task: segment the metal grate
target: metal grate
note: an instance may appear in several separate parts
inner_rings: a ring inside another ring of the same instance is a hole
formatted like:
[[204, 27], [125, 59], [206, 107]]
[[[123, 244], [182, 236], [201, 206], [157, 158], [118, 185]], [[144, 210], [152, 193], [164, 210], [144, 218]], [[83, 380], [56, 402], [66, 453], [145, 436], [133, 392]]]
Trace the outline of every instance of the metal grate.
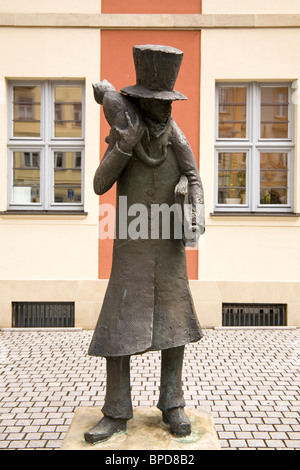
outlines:
[[286, 310], [286, 304], [248, 304], [238, 303], [234, 304], [224, 303], [222, 306], [222, 326], [286, 326], [287, 319]]
[[74, 302], [12, 302], [12, 327], [74, 327]]

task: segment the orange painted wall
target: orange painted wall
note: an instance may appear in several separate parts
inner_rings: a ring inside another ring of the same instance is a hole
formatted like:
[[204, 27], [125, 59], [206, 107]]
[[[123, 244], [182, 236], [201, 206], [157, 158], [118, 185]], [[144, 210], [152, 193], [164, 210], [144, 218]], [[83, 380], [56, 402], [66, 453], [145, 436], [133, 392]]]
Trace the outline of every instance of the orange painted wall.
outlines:
[[[134, 45], [147, 43], [168, 45], [178, 48], [184, 52], [183, 62], [174, 88], [188, 97], [187, 101], [174, 102], [172, 115], [186, 136], [190, 143], [198, 164], [199, 162], [200, 96], [200, 31], [180, 31], [110, 30], [101, 31], [101, 81], [105, 78], [113, 84], [117, 90], [125, 86], [136, 84], [136, 78], [133, 60], [132, 49]], [[111, 266], [113, 240], [99, 240], [99, 279], [105, 279], [109, 278]], [[190, 279], [198, 279], [198, 250], [187, 250], [188, 275]], [[101, 108], [100, 135], [100, 152], [102, 157], [107, 146], [104, 140], [109, 132], [109, 127], [105, 120]], [[115, 203], [115, 186], [99, 199], [101, 203]]]
[[180, 0], [102, 0], [102, 13], [140, 13], [149, 14], [153, 13], [186, 14], [197, 14], [201, 13], [201, 0], [188, 0], [184, 1]]

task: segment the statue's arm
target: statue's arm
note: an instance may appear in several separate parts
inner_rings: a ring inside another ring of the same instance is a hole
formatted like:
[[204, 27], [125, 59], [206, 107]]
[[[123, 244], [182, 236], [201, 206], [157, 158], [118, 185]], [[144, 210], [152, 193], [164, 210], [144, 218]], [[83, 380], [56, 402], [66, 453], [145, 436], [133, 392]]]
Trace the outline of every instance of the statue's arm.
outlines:
[[180, 192], [183, 188], [183, 194], [185, 184], [187, 185], [188, 203], [191, 207], [191, 212], [189, 217], [189, 221], [192, 231], [195, 235], [191, 244], [191, 246], [195, 246], [200, 235], [204, 233], [205, 229], [204, 202], [204, 192], [202, 183], [194, 156], [189, 143], [183, 133], [174, 121], [172, 121], [171, 145], [175, 153], [182, 177], [175, 190]]
[[173, 119], [172, 122], [171, 144], [176, 155], [179, 167], [182, 175], [186, 176], [188, 180], [189, 191], [190, 197], [190, 203], [204, 204], [204, 195], [202, 182], [199, 173], [193, 152], [187, 139]]
[[108, 191], [118, 179], [126, 166], [131, 156], [131, 154], [124, 152], [120, 148], [117, 142], [112, 149], [109, 145], [101, 162], [96, 171], [94, 177], [94, 190], [96, 194], [101, 195]]
[[113, 126], [107, 139], [109, 145], [101, 162], [95, 173], [94, 180], [94, 190], [96, 194], [100, 195], [109, 190], [118, 179], [129, 161], [134, 147], [140, 139], [143, 131], [143, 128], [139, 121], [133, 124], [129, 115], [125, 110], [125, 115], [127, 123], [127, 128], [123, 129], [119, 129], [117, 126]]

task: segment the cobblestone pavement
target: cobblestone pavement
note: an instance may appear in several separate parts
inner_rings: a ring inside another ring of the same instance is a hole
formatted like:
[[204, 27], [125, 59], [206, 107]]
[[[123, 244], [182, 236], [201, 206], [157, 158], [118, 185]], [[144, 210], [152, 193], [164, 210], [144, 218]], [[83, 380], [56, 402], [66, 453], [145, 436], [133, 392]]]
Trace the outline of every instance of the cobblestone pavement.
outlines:
[[[198, 407], [211, 411], [219, 438], [223, 449], [300, 449], [299, 387], [300, 351], [300, 330], [219, 330], [205, 329], [203, 338], [199, 343], [187, 345], [184, 366], [184, 387], [187, 407]], [[102, 406], [105, 392], [105, 359], [87, 356], [87, 349], [92, 335], [92, 331], [0, 331], [0, 449], [59, 449], [77, 406]], [[160, 352], [150, 352], [132, 358], [132, 394], [134, 406], [155, 406], [158, 398], [160, 367]]]

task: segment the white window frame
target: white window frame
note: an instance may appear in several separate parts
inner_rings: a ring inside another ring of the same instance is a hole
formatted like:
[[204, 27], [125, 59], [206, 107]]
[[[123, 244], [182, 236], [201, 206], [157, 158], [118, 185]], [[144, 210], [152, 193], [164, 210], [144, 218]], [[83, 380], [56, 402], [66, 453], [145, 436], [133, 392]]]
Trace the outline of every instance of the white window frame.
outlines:
[[[274, 211], [277, 212], [292, 212], [294, 203], [293, 195], [294, 193], [293, 189], [294, 173], [294, 167], [293, 148], [286, 146], [287, 147], [281, 146], [279, 147], [259, 145], [255, 150], [256, 154], [255, 161], [256, 166], [255, 173], [256, 174], [255, 181], [255, 196], [257, 211], [270, 212]], [[260, 203], [260, 153], [272, 153], [270, 152], [279, 153], [287, 153], [288, 157], [288, 179], [287, 204], [282, 204], [278, 205], [274, 204], [269, 204], [265, 205]]]
[[[45, 163], [44, 146], [40, 145], [32, 146], [30, 144], [20, 147], [17, 145], [10, 145], [8, 157], [9, 161], [8, 170], [8, 191], [10, 204], [9, 205], [9, 210], [43, 210], [43, 206], [45, 205], [44, 194], [41, 190], [42, 185], [44, 185], [44, 175], [46, 174], [45, 167]], [[14, 164], [13, 159], [13, 154], [18, 151], [21, 152], [40, 152], [40, 203], [32, 203], [20, 204], [13, 202], [13, 168]]]
[[[215, 212], [260, 213], [289, 213], [293, 212], [294, 198], [294, 112], [292, 97], [292, 91], [294, 87], [293, 82], [273, 82], [269, 81], [256, 82], [252, 81], [242, 82], [220, 82], [216, 82], [216, 87], [215, 152]], [[247, 152], [246, 197], [247, 204], [241, 204], [231, 205], [218, 203], [218, 156], [220, 152]], [[289, 111], [288, 118], [289, 122], [288, 133], [288, 137], [281, 139], [276, 138], [266, 139], [260, 137], [260, 90], [262, 86], [279, 87], [288, 87], [289, 91]], [[247, 87], [247, 127], [246, 138], [218, 138], [218, 131], [219, 87], [237, 87], [239, 86]], [[287, 196], [288, 200], [288, 204], [266, 205], [260, 204], [260, 152], [288, 153], [288, 192]]]
[[[85, 81], [73, 80], [10, 80], [8, 86], [8, 156], [9, 160], [8, 191], [8, 210], [23, 211], [84, 211], [84, 168], [85, 128]], [[58, 85], [80, 85], [82, 88], [82, 135], [79, 137], [54, 137], [54, 131], [55, 105], [54, 102], [54, 87]], [[54, 168], [54, 151], [68, 151], [81, 152], [81, 197], [82, 199], [80, 203], [55, 203], [53, 198]], [[40, 203], [33, 203], [15, 204], [13, 201], [13, 151], [21, 151], [40, 152]], [[40, 137], [17, 137], [13, 136], [13, 86], [41, 86], [40, 129]]]
[[[76, 207], [80, 208], [83, 207], [83, 180], [84, 182], [83, 173], [83, 169], [82, 164], [84, 161], [84, 151], [81, 147], [75, 146], [69, 147], [71, 146], [63, 146], [61, 145], [57, 146], [51, 146], [51, 156], [49, 160], [50, 164], [52, 167], [48, 173], [48, 175], [51, 175], [51, 180], [48, 184], [48, 187], [51, 187], [51, 192], [50, 196], [52, 201], [52, 205], [53, 209], [57, 210], [63, 208], [64, 210], [66, 203], [54, 202], [54, 169], [55, 171], [54, 162], [54, 152], [58, 151], [59, 152], [81, 152], [81, 195], [82, 201], [79, 203], [73, 202], [75, 203], [69, 203], [67, 204], [72, 206], [74, 211]], [[79, 169], [74, 167], [74, 170]]]
[[[215, 102], [216, 106], [216, 110], [215, 129], [216, 142], [228, 143], [231, 142], [247, 142], [250, 140], [250, 136], [252, 132], [251, 119], [250, 121], [251, 112], [250, 91], [248, 81], [247, 83], [239, 82], [216, 82], [216, 98]], [[219, 88], [224, 88], [227, 87], [227, 88], [234, 87], [241, 87], [247, 89], [246, 96], [247, 101], [246, 116], [247, 123], [246, 124], [246, 137], [238, 139], [233, 137], [229, 138], [223, 138], [218, 136], [219, 126], [218, 127], [219, 99]]]
[[218, 181], [218, 171], [219, 153], [246, 153], [246, 192], [245, 203], [237, 205], [231, 204], [219, 204], [220, 208], [224, 206], [227, 211], [232, 211], [235, 207], [239, 207], [239, 210], [249, 210], [250, 205], [249, 201], [250, 201], [252, 197], [252, 193], [250, 183], [250, 179], [249, 177], [251, 165], [251, 148], [244, 146], [245, 147], [238, 146], [229, 148], [224, 146], [220, 146], [217, 150], [216, 155], [216, 164], [215, 173], [217, 176], [217, 184], [215, 184], [215, 201], [218, 201], [218, 194], [219, 190]]

